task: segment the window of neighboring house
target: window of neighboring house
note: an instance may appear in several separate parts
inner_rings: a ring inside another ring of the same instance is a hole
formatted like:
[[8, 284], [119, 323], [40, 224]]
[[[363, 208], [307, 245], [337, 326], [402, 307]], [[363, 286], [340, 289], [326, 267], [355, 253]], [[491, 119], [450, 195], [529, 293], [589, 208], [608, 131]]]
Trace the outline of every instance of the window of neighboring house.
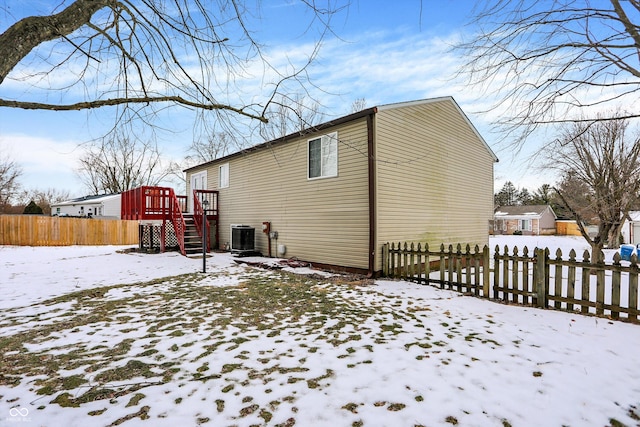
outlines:
[[334, 177], [338, 175], [338, 142], [337, 133], [335, 132], [330, 134], [308, 141], [308, 178], [311, 179], [319, 178]]
[[229, 187], [229, 164], [227, 163], [219, 166], [219, 188], [225, 188]]
[[520, 230], [527, 231], [531, 231], [532, 229], [532, 221], [527, 219], [522, 219], [524, 220], [520, 220]]

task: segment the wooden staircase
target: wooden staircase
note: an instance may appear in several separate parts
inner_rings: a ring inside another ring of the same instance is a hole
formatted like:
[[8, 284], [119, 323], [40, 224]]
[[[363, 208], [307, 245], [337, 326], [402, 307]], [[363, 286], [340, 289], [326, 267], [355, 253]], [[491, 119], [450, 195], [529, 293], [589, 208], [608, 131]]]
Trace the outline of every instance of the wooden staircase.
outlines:
[[193, 191], [193, 214], [187, 214], [187, 196], [176, 196], [173, 189], [166, 187], [143, 186], [121, 193], [121, 218], [127, 220], [150, 221], [160, 224], [160, 250], [165, 251], [166, 233], [166, 225], [170, 222], [173, 226], [173, 232], [183, 255], [202, 254], [203, 234], [212, 237], [207, 239], [207, 253], [212, 248], [212, 244], [218, 247], [218, 191], [197, 189]]
[[202, 238], [200, 234], [199, 229], [196, 225], [193, 214], [184, 214], [185, 227], [184, 238], [184, 251], [186, 256], [198, 254], [202, 254]]

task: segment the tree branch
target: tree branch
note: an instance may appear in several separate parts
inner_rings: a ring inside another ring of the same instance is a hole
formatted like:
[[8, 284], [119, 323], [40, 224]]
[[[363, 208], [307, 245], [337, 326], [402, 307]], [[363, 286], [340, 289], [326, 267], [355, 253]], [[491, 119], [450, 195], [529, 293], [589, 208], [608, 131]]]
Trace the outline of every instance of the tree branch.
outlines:
[[199, 103], [187, 100], [179, 96], [159, 96], [155, 97], [127, 98], [117, 98], [80, 102], [72, 104], [50, 104], [0, 99], [0, 107], [6, 107], [19, 108], [29, 110], [71, 111], [78, 110], [92, 109], [107, 106], [113, 106], [127, 104], [142, 104], [166, 102], [170, 102], [204, 110], [223, 110], [233, 112], [249, 118], [258, 120], [264, 123], [268, 123], [268, 119], [264, 116], [247, 112], [242, 109], [223, 104], [211, 104]]

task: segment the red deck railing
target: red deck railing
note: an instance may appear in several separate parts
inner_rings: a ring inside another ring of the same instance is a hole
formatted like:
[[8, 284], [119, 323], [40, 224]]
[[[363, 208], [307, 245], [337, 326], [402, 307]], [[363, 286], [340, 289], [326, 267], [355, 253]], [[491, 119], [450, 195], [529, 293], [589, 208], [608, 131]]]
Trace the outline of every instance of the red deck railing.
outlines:
[[[128, 220], [151, 221], [160, 221], [162, 226], [161, 239], [161, 250], [164, 250], [165, 237], [164, 232], [164, 224], [168, 221], [172, 222], [181, 253], [186, 255], [184, 237], [186, 229], [186, 225], [183, 212], [187, 212], [187, 196], [177, 196], [172, 188], [165, 187], [144, 186], [121, 193], [121, 218]], [[215, 238], [216, 246], [219, 246], [218, 223], [218, 191], [210, 190], [193, 190], [194, 221], [199, 235], [203, 236], [202, 224], [205, 219], [205, 234], [210, 237], [210, 221], [215, 220]], [[207, 250], [211, 250], [211, 239], [208, 239]], [[206, 209], [202, 208], [206, 200]]]
[[[203, 214], [206, 218], [204, 222], [206, 228], [205, 232], [207, 236], [210, 236], [210, 220], [214, 220], [216, 225], [214, 229], [216, 245], [218, 245], [219, 236], [218, 235], [218, 191], [210, 190], [193, 190], [194, 206], [194, 220], [199, 234], [202, 238], [203, 233], [202, 229], [203, 219]], [[211, 239], [208, 237], [207, 250], [210, 251], [211, 247]], [[203, 207], [206, 203], [206, 209]]]
[[[156, 221], [162, 221], [162, 224], [167, 221], [171, 221], [173, 225], [181, 253], [185, 255], [184, 238], [184, 234], [186, 226], [182, 211], [186, 204], [184, 201], [186, 198], [182, 195], [183, 203], [180, 202], [173, 189], [168, 187], [160, 187], [145, 186], [123, 192], [121, 196], [121, 218], [125, 220]], [[162, 239], [162, 247], [164, 247], [164, 236]]]

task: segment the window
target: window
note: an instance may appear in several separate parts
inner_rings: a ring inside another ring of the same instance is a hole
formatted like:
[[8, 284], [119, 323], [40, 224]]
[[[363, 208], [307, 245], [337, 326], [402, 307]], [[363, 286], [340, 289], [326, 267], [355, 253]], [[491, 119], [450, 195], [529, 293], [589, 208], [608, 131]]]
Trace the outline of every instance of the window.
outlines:
[[308, 141], [308, 179], [331, 177], [335, 177], [338, 173], [338, 145], [337, 132], [330, 134]]
[[520, 221], [520, 230], [527, 231], [531, 231], [532, 229], [532, 224], [531, 220], [525, 219], [521, 220]]
[[219, 166], [219, 184], [218, 188], [225, 188], [229, 187], [229, 164], [227, 163]]

